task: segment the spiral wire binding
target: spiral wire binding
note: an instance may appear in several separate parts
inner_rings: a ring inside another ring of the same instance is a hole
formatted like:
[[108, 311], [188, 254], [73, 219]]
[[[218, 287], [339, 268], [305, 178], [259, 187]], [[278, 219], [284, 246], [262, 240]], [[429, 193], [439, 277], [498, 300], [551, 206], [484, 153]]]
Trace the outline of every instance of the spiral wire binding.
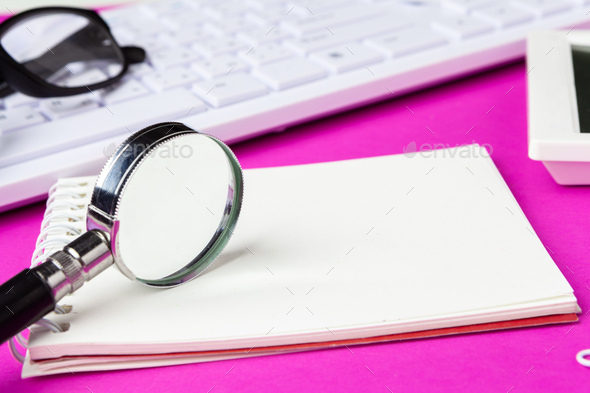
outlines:
[[[31, 268], [43, 263], [50, 254], [61, 249], [86, 231], [86, 213], [92, 191], [93, 183], [90, 179], [83, 177], [59, 180], [50, 188], [47, 206], [31, 261]], [[13, 357], [22, 364], [25, 360], [25, 356], [19, 351], [19, 347], [26, 350], [28, 346], [28, 339], [20, 332], [9, 340], [9, 349]], [[30, 334], [34, 334], [34, 330], [40, 331], [65, 332], [68, 328], [67, 324], [59, 324], [46, 318], [42, 318], [34, 324], [39, 329], [28, 327]], [[66, 314], [71, 309], [67, 306], [56, 305], [54, 312], [58, 314]]]

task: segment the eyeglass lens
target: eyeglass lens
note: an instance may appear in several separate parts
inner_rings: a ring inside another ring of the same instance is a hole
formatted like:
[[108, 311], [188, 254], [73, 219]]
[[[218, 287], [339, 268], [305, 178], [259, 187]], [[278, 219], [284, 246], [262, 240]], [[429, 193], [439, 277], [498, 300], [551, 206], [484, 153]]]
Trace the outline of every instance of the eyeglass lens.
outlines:
[[33, 15], [12, 26], [2, 37], [0, 42], [9, 55], [31, 72], [53, 85], [61, 87], [78, 87], [85, 86], [106, 81], [122, 73], [124, 61], [122, 52], [102, 25], [81, 15], [70, 13], [61, 12]]

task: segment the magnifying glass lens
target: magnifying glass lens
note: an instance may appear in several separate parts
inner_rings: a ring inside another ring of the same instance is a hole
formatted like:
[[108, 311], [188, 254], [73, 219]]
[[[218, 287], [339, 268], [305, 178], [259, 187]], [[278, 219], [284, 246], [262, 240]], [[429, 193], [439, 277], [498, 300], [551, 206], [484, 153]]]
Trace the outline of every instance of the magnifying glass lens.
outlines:
[[137, 167], [126, 184], [119, 200], [117, 216], [120, 223], [118, 237], [119, 257], [139, 281], [153, 281], [169, 277], [191, 263], [205, 250], [220, 228], [228, 200], [232, 200], [231, 170], [226, 153], [216, 141], [205, 135], [193, 133], [179, 136], [157, 146]]

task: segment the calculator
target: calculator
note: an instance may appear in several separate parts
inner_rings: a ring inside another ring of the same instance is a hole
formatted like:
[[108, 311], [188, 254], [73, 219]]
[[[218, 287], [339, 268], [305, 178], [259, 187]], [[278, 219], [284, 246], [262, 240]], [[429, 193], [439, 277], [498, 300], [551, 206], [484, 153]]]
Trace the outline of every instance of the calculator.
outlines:
[[529, 157], [534, 160], [542, 161], [546, 168], [557, 183], [563, 185], [590, 185], [590, 30], [573, 29], [554, 31], [539, 31], [530, 33], [527, 40], [528, 148]]

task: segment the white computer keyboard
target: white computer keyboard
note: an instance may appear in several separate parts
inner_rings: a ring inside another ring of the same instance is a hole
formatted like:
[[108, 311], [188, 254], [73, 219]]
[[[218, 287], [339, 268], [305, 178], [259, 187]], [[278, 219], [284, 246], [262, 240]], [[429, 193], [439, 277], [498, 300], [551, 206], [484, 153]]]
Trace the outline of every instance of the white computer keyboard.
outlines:
[[525, 52], [525, 38], [528, 31], [536, 29], [582, 27], [589, 22], [590, 1], [530, 0], [499, 1], [493, 0], [400, 1], [321, 0], [309, 1], [253, 0], [245, 1], [169, 0], [132, 5], [102, 12], [120, 45], [136, 45], [145, 48], [149, 57], [145, 64], [133, 66], [129, 74], [118, 86], [80, 96], [40, 100], [19, 94], [4, 98], [0, 115], [0, 211], [43, 197], [58, 177], [96, 174], [116, 145], [131, 133], [145, 126], [162, 121], [179, 121], [230, 143], [289, 126], [310, 119], [380, 100], [522, 57]]

